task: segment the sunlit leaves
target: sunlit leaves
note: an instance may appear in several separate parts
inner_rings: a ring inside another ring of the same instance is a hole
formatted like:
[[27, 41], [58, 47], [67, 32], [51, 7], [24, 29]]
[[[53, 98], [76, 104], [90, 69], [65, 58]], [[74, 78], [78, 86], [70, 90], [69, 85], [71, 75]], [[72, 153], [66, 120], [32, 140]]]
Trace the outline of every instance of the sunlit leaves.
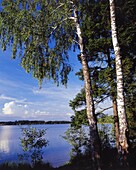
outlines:
[[6, 49], [8, 45], [12, 46], [12, 58], [16, 58], [18, 55], [21, 59], [21, 65], [27, 72], [32, 73], [34, 77], [38, 79], [41, 85], [43, 79], [45, 78], [49, 79], [53, 79], [55, 83], [59, 84], [59, 82], [65, 85], [67, 84], [68, 75], [71, 70], [71, 68], [68, 62], [68, 49], [70, 49], [73, 43], [74, 34], [73, 29], [67, 21], [67, 17], [71, 14], [66, 7], [66, 4], [62, 5], [61, 11], [59, 8], [60, 4], [55, 1], [36, 1], [38, 0], [30, 1], [25, 1], [27, 0], [19, 1], [20, 0], [14, 1], [9, 1], [3, 0], [2, 5], [3, 5], [3, 9], [0, 16], [1, 21], [0, 26], [0, 30], [1, 46], [3, 50], [7, 50]]

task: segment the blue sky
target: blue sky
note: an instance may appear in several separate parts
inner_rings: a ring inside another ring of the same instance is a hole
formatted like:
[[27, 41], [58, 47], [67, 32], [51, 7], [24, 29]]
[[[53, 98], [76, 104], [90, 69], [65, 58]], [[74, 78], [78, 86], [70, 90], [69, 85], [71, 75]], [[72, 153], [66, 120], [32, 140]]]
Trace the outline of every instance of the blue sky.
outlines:
[[[73, 99], [78, 92], [83, 88], [83, 83], [75, 76], [75, 72], [77, 72], [81, 66], [81, 65], [77, 59], [78, 52], [73, 53], [69, 52], [71, 66], [72, 66], [73, 70], [70, 74], [67, 89], [63, 86], [58, 87], [50, 81], [43, 82], [42, 89], [39, 90], [38, 81], [32, 77], [32, 75], [27, 73], [21, 68], [19, 59], [14, 59], [16, 60], [11, 59], [12, 54], [11, 53], [11, 49], [8, 49], [3, 53], [0, 48], [0, 121], [19, 120], [23, 119], [32, 120], [46, 120], [44, 121], [53, 120], [70, 120], [70, 118], [73, 114], [73, 112], [69, 106], [69, 101]], [[101, 108], [108, 107], [111, 105], [111, 101], [109, 99], [105, 102], [100, 105]], [[1, 5], [0, 8], [1, 11]]]
[[[27, 120], [46, 120], [44, 121], [53, 120], [70, 120], [70, 117], [74, 114], [69, 105], [69, 101], [73, 99], [83, 86], [83, 82], [82, 82], [75, 76], [75, 72], [77, 72], [81, 66], [77, 58], [77, 52], [75, 53], [70, 52], [69, 54], [70, 58], [70, 62], [74, 71], [70, 73], [67, 89], [63, 86], [58, 87], [50, 81], [44, 81], [41, 89], [39, 89], [38, 82], [37, 80], [33, 78], [31, 74], [26, 73], [24, 69], [20, 66], [20, 62], [18, 58], [14, 60], [11, 57], [11, 49], [9, 49], [4, 52], [0, 51], [0, 121], [7, 121], [22, 120], [20, 119]], [[100, 105], [100, 108], [104, 108], [111, 105], [111, 101], [109, 99]], [[109, 113], [109, 111], [106, 112]]]
[[32, 77], [32, 75], [25, 72], [20, 65], [19, 59], [14, 59], [16, 60], [11, 59], [11, 49], [9, 49], [4, 52], [0, 51], [0, 120], [3, 121], [26, 119], [31, 120], [46, 120], [44, 121], [53, 120], [70, 120], [70, 116], [74, 113], [69, 106], [69, 100], [72, 100], [75, 96], [80, 90], [83, 86], [83, 82], [79, 81], [75, 74], [81, 66], [79, 62], [76, 57], [77, 54], [70, 52], [70, 62], [72, 66], [73, 70], [69, 77], [68, 87], [60, 86], [58, 87], [50, 81], [43, 82], [42, 89], [39, 90], [38, 81]]

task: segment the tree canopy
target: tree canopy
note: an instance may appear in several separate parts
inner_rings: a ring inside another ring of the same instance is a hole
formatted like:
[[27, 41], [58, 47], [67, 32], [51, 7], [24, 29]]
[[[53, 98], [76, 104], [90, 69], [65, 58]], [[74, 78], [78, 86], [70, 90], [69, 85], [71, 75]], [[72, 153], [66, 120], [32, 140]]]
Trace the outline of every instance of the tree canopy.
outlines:
[[[94, 137], [97, 136], [97, 121], [95, 120], [94, 107], [93, 102], [102, 102], [106, 97], [110, 97], [112, 100], [116, 100], [116, 85], [117, 83], [115, 69], [115, 57], [113, 54], [113, 48], [112, 44], [109, 11], [109, 4], [107, 0], [80, 0], [82, 1], [74, 0], [56, 0], [35, 0], [31, 1], [25, 0], [9, 0], [11, 1], [3, 0], [2, 3], [2, 7], [0, 13], [0, 44], [3, 50], [6, 50], [8, 46], [12, 46], [12, 58], [20, 57], [22, 66], [28, 73], [32, 73], [34, 77], [38, 79], [41, 84], [44, 79], [51, 79], [58, 85], [61, 83], [66, 86], [69, 74], [72, 69], [69, 63], [69, 56], [68, 54], [69, 50], [73, 50], [78, 49], [79, 51], [78, 60], [83, 64], [83, 70], [80, 70], [77, 74], [79, 78], [85, 81], [85, 87], [70, 104], [76, 115], [73, 119], [79, 119], [81, 123], [86, 123], [86, 118], [90, 119], [90, 127], [92, 128], [92, 132], [96, 132], [92, 137], [96, 148], [93, 150], [97, 152], [98, 140]], [[126, 102], [127, 110], [131, 117], [135, 115], [135, 80], [136, 40], [135, 42], [136, 36], [135, 32], [136, 28], [136, 14], [135, 10], [136, 6], [135, 0], [121, 0], [120, 2], [116, 1], [117, 28], [119, 41], [121, 48], [122, 58], [122, 62], [124, 77]], [[84, 107], [83, 110], [78, 111], [77, 107]], [[89, 102], [88, 103], [86, 95], [90, 96], [88, 98]], [[87, 111], [90, 109], [90, 113], [88, 115]], [[89, 77], [85, 78], [85, 73]], [[99, 156], [96, 156], [98, 161]], [[86, 91], [88, 85], [88, 91]]]
[[71, 68], [68, 62], [68, 50], [72, 47], [73, 39], [75, 35], [75, 31], [69, 22], [65, 21], [71, 12], [67, 11], [69, 10], [64, 3], [59, 4], [55, 1], [36, 1], [38, 0], [31, 1], [21, 0], [14, 1], [10, 1], [2, 0], [2, 10], [0, 14], [0, 30], [1, 46], [3, 50], [6, 50], [7, 46], [12, 46], [12, 58], [16, 58], [18, 55], [21, 59], [21, 64], [24, 69], [28, 72], [32, 72], [33, 76], [38, 79], [41, 83], [44, 78], [53, 79], [56, 84], [60, 82], [65, 85], [67, 84], [67, 77], [71, 69]]

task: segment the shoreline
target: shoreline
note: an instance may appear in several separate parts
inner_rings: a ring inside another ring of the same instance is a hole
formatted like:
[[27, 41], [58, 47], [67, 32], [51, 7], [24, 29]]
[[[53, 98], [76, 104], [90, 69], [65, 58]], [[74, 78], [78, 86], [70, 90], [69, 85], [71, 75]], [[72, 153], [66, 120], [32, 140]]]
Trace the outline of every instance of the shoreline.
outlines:
[[45, 124], [69, 124], [72, 122], [68, 121], [39, 121], [35, 120], [31, 121], [27, 120], [21, 120], [17, 121], [5, 121], [7, 122], [2, 121], [0, 122], [0, 126], [13, 125], [30, 125]]

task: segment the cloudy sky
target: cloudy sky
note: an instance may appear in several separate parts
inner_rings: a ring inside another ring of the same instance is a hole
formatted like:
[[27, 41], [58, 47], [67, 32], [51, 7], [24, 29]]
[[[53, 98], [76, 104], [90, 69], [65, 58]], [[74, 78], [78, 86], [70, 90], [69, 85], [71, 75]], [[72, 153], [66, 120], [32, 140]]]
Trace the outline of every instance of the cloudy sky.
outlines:
[[38, 81], [32, 77], [32, 75], [27, 73], [21, 68], [20, 64], [19, 59], [15, 60], [11, 59], [11, 50], [9, 49], [4, 52], [0, 51], [0, 121], [18, 120], [22, 119], [35, 120], [46, 120], [44, 121], [53, 120], [70, 120], [70, 116], [74, 113], [69, 106], [69, 100], [72, 100], [75, 96], [80, 90], [83, 86], [83, 82], [79, 81], [77, 77], [75, 76], [75, 72], [81, 67], [79, 62], [75, 58], [76, 54], [70, 53], [70, 62], [74, 71], [70, 74], [69, 79], [68, 87], [66, 88], [62, 86], [57, 87], [53, 83], [48, 81], [43, 83], [42, 89], [39, 90]]

